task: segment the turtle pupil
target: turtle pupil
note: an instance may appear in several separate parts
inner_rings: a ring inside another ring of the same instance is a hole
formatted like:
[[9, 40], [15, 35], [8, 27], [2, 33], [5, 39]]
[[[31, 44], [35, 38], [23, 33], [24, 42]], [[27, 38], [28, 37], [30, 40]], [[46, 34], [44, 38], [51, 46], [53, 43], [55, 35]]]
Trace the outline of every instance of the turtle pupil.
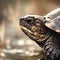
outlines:
[[34, 20], [33, 22], [33, 19], [27, 19], [26, 22], [32, 24], [33, 24]]
[[31, 22], [33, 21], [28, 19], [27, 22]]

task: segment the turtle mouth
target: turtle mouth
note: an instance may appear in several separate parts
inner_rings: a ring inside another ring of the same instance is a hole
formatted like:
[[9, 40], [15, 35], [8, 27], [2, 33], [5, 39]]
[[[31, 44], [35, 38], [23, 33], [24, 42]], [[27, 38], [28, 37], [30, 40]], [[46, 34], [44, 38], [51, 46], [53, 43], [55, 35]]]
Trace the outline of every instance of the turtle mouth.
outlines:
[[32, 34], [34, 33], [30, 31], [30, 30], [23, 26], [19, 26], [22, 27], [20, 28], [30, 33], [31, 34]]
[[38, 40], [39, 39], [38, 34], [39, 36], [39, 33], [30, 31], [29, 29], [23, 26], [20, 26], [23, 32], [32, 39], [34, 40]]
[[34, 40], [41, 40], [42, 41], [45, 37], [45, 35], [42, 35], [37, 32], [33, 32], [31, 31], [27, 28], [23, 26], [20, 26], [23, 32], [29, 37]]

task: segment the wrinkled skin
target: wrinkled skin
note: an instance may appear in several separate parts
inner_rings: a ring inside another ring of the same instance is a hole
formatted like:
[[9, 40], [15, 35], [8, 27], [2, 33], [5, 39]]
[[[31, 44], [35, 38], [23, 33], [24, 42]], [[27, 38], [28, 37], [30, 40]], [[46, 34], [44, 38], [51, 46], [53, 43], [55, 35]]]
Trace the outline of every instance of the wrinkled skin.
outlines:
[[59, 48], [60, 44], [60, 37], [59, 39], [60, 35], [60, 34], [56, 33], [56, 32], [51, 30], [45, 26], [43, 21], [42, 18], [43, 17], [37, 18], [36, 18], [33, 16], [29, 16], [25, 18], [21, 18], [20, 21], [20, 26], [23, 32], [29, 37], [33, 40], [38, 44], [40, 44], [38, 45], [44, 48], [47, 59], [48, 60], [60, 60], [60, 46]]
[[[54, 33], [51, 34], [54, 34], [50, 36], [50, 37], [46, 42], [44, 46], [45, 52], [47, 59], [48, 60], [60, 60], [60, 41], [58, 40], [60, 40], [59, 36]], [[57, 37], [56, 38], [56, 36], [57, 36]]]

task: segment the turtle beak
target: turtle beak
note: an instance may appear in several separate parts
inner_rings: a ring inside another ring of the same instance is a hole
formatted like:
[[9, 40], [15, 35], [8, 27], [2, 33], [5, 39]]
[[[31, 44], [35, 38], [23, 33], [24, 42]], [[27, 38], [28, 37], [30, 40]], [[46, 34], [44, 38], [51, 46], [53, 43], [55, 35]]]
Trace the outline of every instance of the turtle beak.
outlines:
[[35, 32], [34, 33], [29, 30], [26, 28], [22, 26], [21, 27], [20, 25], [21, 29], [23, 29], [31, 34], [35, 36], [38, 36], [36, 35], [39, 33]]
[[31, 34], [33, 34], [31, 31], [24, 27], [20, 25], [21, 28], [27, 31]]

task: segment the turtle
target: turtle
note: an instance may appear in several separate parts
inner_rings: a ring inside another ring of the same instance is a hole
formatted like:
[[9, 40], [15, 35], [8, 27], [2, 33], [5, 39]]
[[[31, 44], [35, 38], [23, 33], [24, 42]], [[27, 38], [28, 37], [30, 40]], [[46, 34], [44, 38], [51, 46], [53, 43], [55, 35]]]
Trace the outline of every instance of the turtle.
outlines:
[[44, 16], [36, 15], [27, 15], [19, 19], [19, 25], [21, 29], [26, 35], [37, 43], [40, 47], [44, 48], [45, 53], [46, 57], [46, 60], [60, 60], [60, 8], [56, 9], [50, 12]]

